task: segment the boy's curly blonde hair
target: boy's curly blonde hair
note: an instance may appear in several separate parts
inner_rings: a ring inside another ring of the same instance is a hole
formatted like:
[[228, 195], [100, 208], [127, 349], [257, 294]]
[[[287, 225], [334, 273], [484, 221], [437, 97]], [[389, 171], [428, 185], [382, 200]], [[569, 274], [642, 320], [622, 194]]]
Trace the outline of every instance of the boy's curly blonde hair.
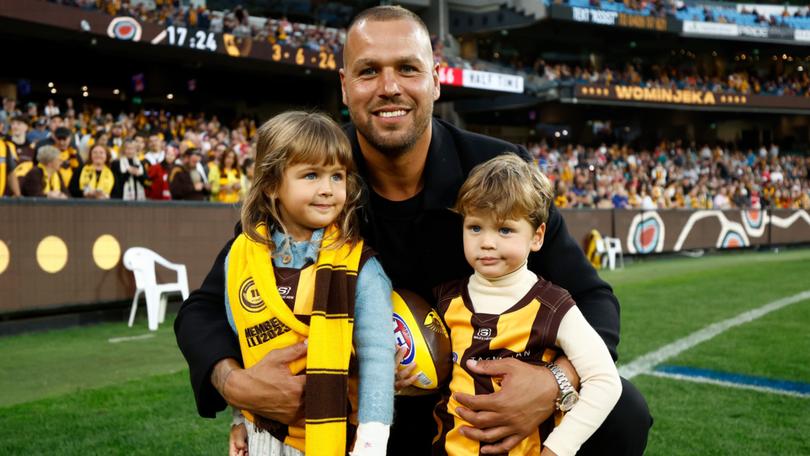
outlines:
[[484, 213], [492, 215], [497, 221], [527, 219], [534, 229], [547, 222], [553, 197], [553, 189], [547, 177], [541, 173], [537, 167], [512, 153], [505, 153], [476, 166], [471, 172], [459, 191], [454, 211], [464, 216], [474, 213]]

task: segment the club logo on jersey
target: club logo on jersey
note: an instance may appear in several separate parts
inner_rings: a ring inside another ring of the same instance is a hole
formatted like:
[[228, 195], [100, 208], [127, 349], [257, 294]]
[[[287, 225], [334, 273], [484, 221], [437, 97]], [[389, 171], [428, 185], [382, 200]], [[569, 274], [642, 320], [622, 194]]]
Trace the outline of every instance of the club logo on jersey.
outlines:
[[415, 350], [413, 337], [409, 328], [402, 318], [397, 314], [393, 312], [393, 328], [397, 347], [406, 346], [407, 351], [405, 356], [400, 363], [402, 365], [410, 364], [415, 358]]
[[433, 332], [442, 335], [447, 336], [446, 330], [438, 315], [435, 310], [431, 310], [426, 316], [423, 324], [429, 329]]
[[117, 17], [112, 20], [108, 26], [107, 33], [110, 38], [127, 41], [140, 41], [142, 33], [141, 25], [134, 18], [125, 16], [123, 17]]
[[257, 313], [263, 311], [266, 307], [251, 276], [240, 285], [239, 296], [241, 306], [247, 311], [253, 313]]

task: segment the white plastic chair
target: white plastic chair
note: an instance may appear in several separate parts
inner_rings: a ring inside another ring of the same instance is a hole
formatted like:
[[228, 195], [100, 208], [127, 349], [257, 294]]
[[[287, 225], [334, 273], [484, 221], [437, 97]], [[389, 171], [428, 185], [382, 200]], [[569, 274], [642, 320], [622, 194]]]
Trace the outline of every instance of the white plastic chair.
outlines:
[[[142, 247], [132, 247], [125, 252], [123, 259], [124, 266], [135, 274], [136, 290], [133, 300], [128, 326], [132, 328], [137, 308], [138, 300], [141, 293], [145, 295], [149, 330], [156, 331], [159, 323], [163, 323], [165, 319], [167, 300], [166, 294], [172, 292], [180, 292], [185, 301], [189, 295], [186, 265], [171, 263], [153, 251]], [[177, 273], [177, 281], [173, 283], [158, 284], [156, 278], [156, 263]]]
[[603, 256], [603, 269], [605, 261], [610, 270], [614, 270], [616, 266], [616, 259], [618, 255], [620, 263], [620, 267], [624, 268], [623, 257], [623, 252], [620, 238], [604, 237], [603, 239], [606, 255]]

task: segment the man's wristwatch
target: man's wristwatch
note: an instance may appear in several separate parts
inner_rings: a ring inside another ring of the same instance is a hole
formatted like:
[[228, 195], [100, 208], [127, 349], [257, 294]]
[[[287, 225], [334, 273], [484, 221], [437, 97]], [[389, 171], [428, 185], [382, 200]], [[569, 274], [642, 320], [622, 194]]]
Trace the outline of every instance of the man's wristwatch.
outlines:
[[554, 376], [560, 390], [557, 400], [555, 404], [557, 410], [564, 412], [570, 411], [579, 400], [579, 395], [562, 370], [555, 363], [548, 363], [546, 366]]

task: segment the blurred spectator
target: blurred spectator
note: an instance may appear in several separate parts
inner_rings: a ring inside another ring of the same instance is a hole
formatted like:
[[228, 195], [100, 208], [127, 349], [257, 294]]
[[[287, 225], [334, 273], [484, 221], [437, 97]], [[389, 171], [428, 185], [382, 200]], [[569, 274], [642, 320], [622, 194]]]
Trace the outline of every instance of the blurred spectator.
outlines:
[[56, 105], [54, 99], [48, 99], [47, 103], [43, 109], [44, 115], [50, 118], [56, 116], [61, 115], [59, 106]]
[[138, 146], [136, 141], [132, 140], [128, 140], [124, 142], [122, 153], [119, 158], [113, 161], [111, 166], [115, 179], [115, 185], [111, 195], [112, 198], [121, 199], [129, 201], [146, 199], [145, 183], [147, 176], [145, 168], [142, 162], [138, 157]]
[[64, 187], [62, 183], [59, 172], [62, 162], [60, 150], [53, 146], [47, 145], [37, 149], [37, 160], [38, 164], [30, 169], [23, 177], [20, 185], [23, 196], [32, 197], [43, 197], [59, 199], [67, 198], [67, 196], [63, 191]]
[[21, 112], [17, 109], [16, 104], [16, 99], [9, 97], [3, 97], [2, 102], [2, 109], [0, 109], [0, 136], [3, 135], [8, 134], [9, 126], [10, 119], [21, 114]]
[[239, 202], [240, 198], [241, 182], [241, 175], [238, 164], [236, 153], [231, 149], [227, 149], [224, 153], [217, 158], [216, 165], [211, 167], [208, 176], [208, 180], [211, 184], [212, 201], [227, 203], [234, 203]]
[[17, 164], [17, 158], [14, 144], [10, 141], [0, 138], [0, 197], [7, 196], [14, 196], [16, 197], [21, 195], [19, 184], [15, 176], [15, 171]]
[[148, 177], [147, 182], [146, 195], [148, 199], [155, 200], [171, 200], [171, 195], [169, 181], [169, 175], [174, 167], [177, 156], [177, 148], [173, 147], [168, 147], [163, 156], [163, 160], [148, 167], [147, 175]]
[[164, 142], [160, 135], [156, 133], [153, 133], [149, 135], [147, 148], [143, 158], [151, 165], [155, 165], [163, 161], [165, 156], [165, 151]]
[[48, 124], [48, 120], [43, 117], [37, 119], [34, 124], [34, 129], [28, 132], [26, 138], [27, 142], [33, 146], [35, 146], [40, 142], [47, 139], [50, 132], [47, 128]]
[[242, 166], [242, 171], [240, 195], [240, 200], [244, 201], [253, 183], [255, 167], [255, 161], [251, 158], [246, 158]]
[[201, 160], [201, 154], [200, 150], [192, 147], [185, 150], [181, 164], [175, 166], [172, 170], [169, 179], [169, 183], [172, 199], [179, 200], [186, 200], [203, 201], [208, 199], [211, 187], [207, 180], [207, 176], [200, 172], [198, 166]]
[[109, 199], [114, 187], [115, 181], [114, 175], [108, 165], [110, 157], [110, 153], [108, 148], [102, 144], [96, 144], [90, 149], [89, 156], [90, 162], [83, 166], [80, 171], [74, 172], [69, 187], [70, 194], [74, 197], [92, 199]]
[[[71, 139], [71, 132], [68, 128], [59, 126], [54, 132], [53, 145], [60, 151], [61, 165], [59, 171], [63, 184], [63, 188], [67, 188], [72, 178], [75, 171], [83, 167], [83, 161], [77, 150], [70, 145]], [[38, 143], [37, 147], [40, 147]]]
[[6, 138], [7, 143], [11, 145], [16, 153], [16, 157], [19, 162], [26, 161], [33, 161], [35, 157], [35, 152], [32, 144], [28, 141], [27, 136], [29, 125], [27, 116], [19, 114], [14, 116], [10, 120], [10, 127], [9, 134]]

